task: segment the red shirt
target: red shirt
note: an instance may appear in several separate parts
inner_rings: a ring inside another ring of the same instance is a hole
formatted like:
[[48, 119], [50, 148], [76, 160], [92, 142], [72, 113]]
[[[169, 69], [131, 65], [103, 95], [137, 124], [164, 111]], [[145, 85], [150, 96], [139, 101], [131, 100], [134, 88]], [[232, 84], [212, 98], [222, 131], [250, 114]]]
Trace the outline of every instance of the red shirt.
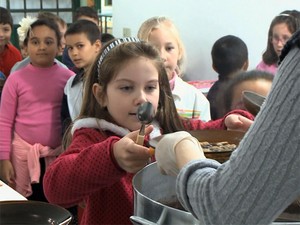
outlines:
[[8, 75], [9, 76], [11, 68], [15, 65], [15, 63], [22, 60], [22, 57], [20, 52], [16, 47], [11, 44], [7, 44], [5, 47], [4, 51], [0, 54], [0, 71], [3, 72], [7, 79]]
[[[84, 202], [86, 206], [81, 220], [81, 224], [91, 225], [100, 224], [126, 224], [131, 225], [129, 217], [133, 214], [134, 200], [132, 182], [133, 175], [122, 170], [117, 164], [114, 157], [111, 153], [113, 144], [121, 138], [110, 132], [106, 131], [101, 131], [91, 128], [82, 128], [75, 131], [73, 137], [72, 142], [68, 149], [57, 158], [47, 169], [44, 179], [44, 188], [45, 194], [49, 202], [60, 205], [67, 208]], [[224, 122], [225, 117], [215, 121], [203, 122], [200, 120], [192, 120], [184, 125], [188, 130], [205, 129], [226, 129]], [[244, 116], [250, 119], [255, 119], [250, 113], [240, 110], [234, 110], [228, 114], [236, 113]]]

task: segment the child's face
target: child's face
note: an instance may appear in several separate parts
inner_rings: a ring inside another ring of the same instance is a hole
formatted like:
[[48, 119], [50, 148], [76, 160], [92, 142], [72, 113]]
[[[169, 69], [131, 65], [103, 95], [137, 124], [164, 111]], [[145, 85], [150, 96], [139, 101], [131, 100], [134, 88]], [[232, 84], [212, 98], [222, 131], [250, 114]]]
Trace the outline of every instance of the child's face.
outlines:
[[263, 79], [259, 79], [257, 80], [245, 81], [236, 86], [234, 91], [231, 105], [231, 110], [236, 109], [244, 109], [245, 111], [245, 107], [242, 100], [242, 92], [245, 91], [245, 90], [254, 92], [263, 96], [267, 96], [270, 90], [271, 90], [272, 82], [268, 80]]
[[40, 26], [37, 26], [33, 28], [30, 32], [30, 34], [27, 47], [27, 51], [33, 65], [39, 67], [49, 67], [53, 65], [55, 56], [57, 55], [58, 51], [58, 42], [57, 38], [55, 34], [55, 31], [44, 25]]
[[149, 38], [149, 42], [153, 44], [160, 52], [160, 54], [163, 60], [164, 60], [164, 64], [167, 71], [169, 81], [171, 78], [172, 80], [173, 72], [176, 70], [178, 61], [180, 58], [179, 47], [177, 42], [175, 38], [172, 34], [168, 29], [166, 29], [158, 28], [153, 30], [150, 34]]
[[19, 45], [22, 57], [25, 58], [28, 56], [27, 47], [25, 46], [24, 45], [22, 42], [19, 42]]
[[12, 30], [10, 25], [8, 24], [6, 24], [0, 23], [0, 48], [2, 48], [10, 41]]
[[282, 23], [275, 25], [272, 30], [273, 35], [272, 35], [271, 39], [274, 50], [278, 56], [280, 55], [283, 48], [288, 39], [292, 36], [292, 34], [289, 30], [287, 25], [285, 23]]
[[77, 34], [68, 35], [65, 37], [66, 41], [66, 46], [68, 50], [68, 53], [72, 61], [76, 67], [77, 68], [82, 68], [86, 70], [93, 62], [99, 52], [101, 48], [101, 44], [100, 40], [97, 40], [93, 45], [87, 37], [85, 33], [81, 33]]
[[[158, 72], [152, 61], [141, 56], [140, 58], [131, 60], [126, 63], [109, 83], [107, 87], [106, 95], [102, 101], [98, 99], [98, 101], [102, 102], [102, 106], [106, 106], [109, 113], [117, 124], [132, 131], [140, 128], [141, 124], [136, 115], [139, 105], [147, 101], [152, 103], [156, 112], [157, 110], [159, 99], [159, 77]], [[94, 87], [94, 94], [95, 94], [96, 89], [100, 87], [97, 83]]]

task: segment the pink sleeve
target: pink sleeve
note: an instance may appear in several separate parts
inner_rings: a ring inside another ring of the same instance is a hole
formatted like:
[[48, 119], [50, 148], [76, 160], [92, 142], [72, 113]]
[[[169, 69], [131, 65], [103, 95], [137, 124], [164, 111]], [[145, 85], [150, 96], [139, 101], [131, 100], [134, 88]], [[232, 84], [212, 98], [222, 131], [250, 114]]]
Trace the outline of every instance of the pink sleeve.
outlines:
[[0, 140], [0, 160], [3, 159], [8, 159], [10, 158], [10, 154], [12, 138], [12, 134], [15, 120], [18, 103], [17, 101], [18, 97], [18, 94], [16, 90], [16, 85], [14, 81], [10, 75], [5, 83], [2, 93], [1, 99], [0, 114], [0, 127], [1, 131]]
[[257, 70], [264, 71], [274, 74], [276, 73], [278, 68], [276, 64], [269, 65], [265, 64], [262, 60], [256, 67]]

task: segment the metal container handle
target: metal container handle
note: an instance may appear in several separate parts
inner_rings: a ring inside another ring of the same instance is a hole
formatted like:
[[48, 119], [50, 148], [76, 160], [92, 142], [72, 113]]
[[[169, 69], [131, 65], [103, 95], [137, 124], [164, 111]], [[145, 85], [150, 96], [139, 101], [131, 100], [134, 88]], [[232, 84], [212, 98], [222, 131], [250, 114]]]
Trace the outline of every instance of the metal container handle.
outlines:
[[142, 218], [138, 216], [131, 216], [130, 219], [135, 225], [162, 225], [166, 217], [167, 213], [167, 209], [165, 208], [164, 208], [157, 222], [155, 223], [152, 222], [146, 219]]

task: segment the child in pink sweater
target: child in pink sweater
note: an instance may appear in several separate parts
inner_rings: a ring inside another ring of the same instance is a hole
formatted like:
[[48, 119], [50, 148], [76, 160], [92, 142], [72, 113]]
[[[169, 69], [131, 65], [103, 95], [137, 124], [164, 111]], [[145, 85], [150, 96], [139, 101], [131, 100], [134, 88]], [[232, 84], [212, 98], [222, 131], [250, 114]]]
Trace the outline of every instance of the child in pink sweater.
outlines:
[[[0, 177], [24, 196], [36, 200], [45, 200], [41, 183], [39, 184], [40, 178], [43, 174], [44, 169], [44, 162], [49, 163], [61, 152], [61, 124], [60, 119], [61, 101], [63, 94], [63, 89], [67, 81], [74, 73], [54, 63], [54, 59], [58, 52], [60, 44], [60, 33], [57, 25], [48, 20], [37, 20], [30, 25], [30, 23], [24, 23], [23, 27], [26, 37], [23, 44], [27, 47], [31, 63], [25, 67], [11, 74], [8, 78], [2, 93], [2, 97], [0, 111], [0, 125], [1, 129], [0, 144]], [[46, 160], [39, 160], [44, 157]]]

